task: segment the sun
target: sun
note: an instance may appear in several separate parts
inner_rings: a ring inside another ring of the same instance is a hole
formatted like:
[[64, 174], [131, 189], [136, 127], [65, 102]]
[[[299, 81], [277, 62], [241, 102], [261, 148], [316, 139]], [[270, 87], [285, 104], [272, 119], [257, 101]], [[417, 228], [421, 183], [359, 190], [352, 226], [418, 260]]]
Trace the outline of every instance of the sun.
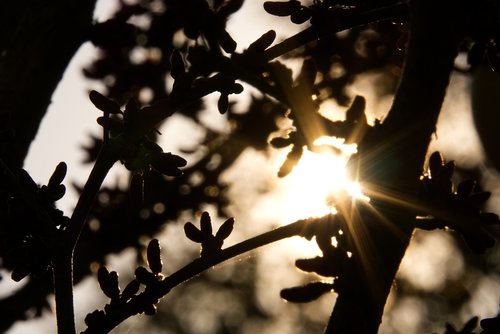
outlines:
[[[285, 193], [285, 210], [289, 219], [301, 219], [309, 217], [318, 217], [337, 212], [335, 205], [336, 199], [347, 195], [357, 200], [369, 201], [369, 198], [363, 194], [361, 186], [358, 182], [349, 179], [346, 167], [348, 157], [351, 153], [343, 154], [327, 153], [322, 152], [318, 153], [305, 150], [298, 164], [289, 175], [284, 178], [286, 186]], [[323, 144], [325, 140], [320, 140], [318, 144]]]

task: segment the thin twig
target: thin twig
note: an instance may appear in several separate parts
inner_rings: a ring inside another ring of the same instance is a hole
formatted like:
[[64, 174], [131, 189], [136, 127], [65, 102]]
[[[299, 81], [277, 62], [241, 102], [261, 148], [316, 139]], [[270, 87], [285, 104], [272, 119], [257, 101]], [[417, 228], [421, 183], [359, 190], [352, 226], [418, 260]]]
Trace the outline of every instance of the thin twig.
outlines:
[[297, 221], [288, 225], [280, 227], [274, 230], [266, 232], [255, 237], [248, 239], [214, 254], [198, 258], [174, 273], [167, 277], [162, 281], [153, 289], [149, 289], [134, 297], [128, 302], [118, 309], [114, 309], [111, 314], [106, 314], [106, 318], [96, 326], [87, 328], [83, 333], [87, 334], [108, 333], [115, 327], [122, 322], [133, 315], [137, 314], [137, 310], [141, 310], [145, 303], [153, 303], [164, 296], [173, 288], [195, 277], [206, 270], [225, 261], [236, 257], [244, 253], [283, 239], [295, 236], [302, 236], [310, 238], [321, 224], [322, 225], [336, 222], [334, 215], [328, 215], [320, 218], [311, 218]]
[[364, 26], [370, 23], [388, 20], [398, 17], [404, 17], [408, 15], [408, 6], [407, 1], [403, 1], [393, 5], [369, 10], [365, 12], [359, 12], [355, 11], [351, 14], [346, 14], [340, 19], [325, 27], [318, 28], [311, 26], [300, 32], [265, 50], [265, 58], [269, 61], [285, 54], [301, 46], [320, 38], [335, 34], [339, 32], [361, 26]]
[[96, 196], [106, 176], [111, 168], [118, 159], [119, 150], [117, 146], [120, 144], [116, 141], [109, 140], [107, 144], [103, 146], [99, 154], [92, 170], [80, 196], [70, 220], [70, 224], [62, 242], [69, 248], [73, 250], [76, 244], [84, 225], [89, 212], [94, 202]]

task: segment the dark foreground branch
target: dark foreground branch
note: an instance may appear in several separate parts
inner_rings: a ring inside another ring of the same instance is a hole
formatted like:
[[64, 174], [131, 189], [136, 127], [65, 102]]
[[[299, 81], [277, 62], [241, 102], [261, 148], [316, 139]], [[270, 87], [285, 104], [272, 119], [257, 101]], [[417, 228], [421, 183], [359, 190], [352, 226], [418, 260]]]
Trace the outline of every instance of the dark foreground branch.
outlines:
[[[360, 163], [362, 173], [376, 188], [389, 194], [396, 190], [410, 197], [416, 193], [426, 154], [428, 145], [435, 128], [463, 31], [461, 24], [465, 19], [459, 9], [460, 4], [451, 0], [436, 2], [428, 0], [415, 0], [410, 2], [410, 37], [408, 45], [405, 65], [399, 87], [396, 93], [390, 113], [380, 129], [380, 135], [372, 147], [376, 146], [376, 152], [361, 152]], [[378, 200], [371, 203], [377, 212], [370, 223], [359, 221], [353, 223], [354, 233], [363, 233], [358, 238], [363, 238], [357, 251], [364, 256], [357, 266], [352, 267], [349, 275], [343, 277], [346, 281], [345, 288], [339, 295], [325, 333], [359, 333], [374, 334], [378, 332], [385, 303], [401, 260], [410, 241], [413, 229], [414, 214], [396, 203]]]
[[408, 12], [408, 5], [405, 0], [400, 3], [363, 12], [354, 12], [350, 15], [336, 20], [332, 20], [328, 26], [323, 26], [319, 28], [312, 26], [298, 33], [271, 47], [265, 51], [265, 58], [269, 61], [281, 56], [319, 38], [334, 34], [346, 30], [376, 22], [394, 19], [407, 16]]
[[320, 225], [330, 224], [335, 222], [335, 216], [330, 215], [320, 218], [313, 218], [297, 221], [293, 223], [262, 234], [222, 250], [216, 253], [198, 258], [176, 272], [157, 283], [155, 287], [151, 289], [147, 289], [118, 308], [109, 309], [104, 318], [93, 326], [89, 326], [83, 333], [89, 334], [104, 333], [108, 333], [115, 327], [128, 318], [144, 311], [145, 305], [151, 305], [156, 303], [173, 288], [180, 284], [185, 282], [216, 265], [247, 252], [271, 243], [287, 238], [299, 235], [310, 238], [318, 229]]

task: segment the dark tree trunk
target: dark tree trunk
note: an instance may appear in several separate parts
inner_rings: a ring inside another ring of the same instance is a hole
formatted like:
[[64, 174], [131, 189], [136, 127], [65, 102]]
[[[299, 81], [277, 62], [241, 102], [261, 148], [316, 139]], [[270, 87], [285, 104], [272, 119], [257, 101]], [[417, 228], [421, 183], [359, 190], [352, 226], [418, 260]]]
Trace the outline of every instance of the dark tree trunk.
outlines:
[[362, 174], [367, 178], [368, 187], [373, 189], [371, 206], [374, 210], [359, 217], [354, 212], [351, 230], [359, 255], [356, 263], [340, 281], [341, 287], [326, 333], [357, 333], [374, 334], [378, 332], [384, 307], [401, 260], [411, 239], [415, 215], [409, 207], [402, 207], [406, 199], [415, 198], [428, 146], [436, 124], [460, 42], [464, 36], [466, 18], [463, 4], [459, 1], [412, 0], [410, 4], [410, 33], [403, 75], [388, 116], [380, 128], [376, 143], [370, 143], [376, 152], [364, 152], [365, 156], [360, 157]]
[[51, 101], [51, 97], [67, 66], [77, 50], [86, 39], [92, 23], [92, 16], [96, 0], [86, 0], [82, 1], [70, 0], [41, 1], [30, 0], [28, 1], [3, 1], [0, 6], [0, 156], [13, 171], [22, 167], [26, 154]]

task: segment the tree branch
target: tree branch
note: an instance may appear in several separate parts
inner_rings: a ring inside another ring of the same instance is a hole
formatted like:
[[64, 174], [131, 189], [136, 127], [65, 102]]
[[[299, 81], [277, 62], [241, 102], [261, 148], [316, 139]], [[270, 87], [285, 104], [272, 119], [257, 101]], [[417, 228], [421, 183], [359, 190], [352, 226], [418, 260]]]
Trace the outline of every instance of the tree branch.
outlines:
[[55, 292], [57, 325], [58, 333], [71, 334], [76, 332], [74, 313], [73, 286], [73, 252], [95, 198], [107, 174], [113, 165], [118, 159], [118, 150], [115, 144], [108, 142], [102, 149], [80, 196], [72, 216], [67, 230], [59, 231], [53, 245], [53, 252], [52, 256], [53, 262], [54, 294]]
[[111, 313], [107, 313], [105, 319], [96, 326], [88, 327], [83, 333], [87, 334], [108, 333], [119, 324], [128, 318], [136, 314], [142, 310], [145, 304], [154, 304], [176, 286], [187, 281], [208, 269], [229, 259], [234, 258], [244, 253], [274, 242], [287, 238], [300, 235], [308, 238], [312, 237], [320, 225], [330, 224], [335, 223], [335, 216], [329, 215], [321, 218], [311, 218], [297, 221], [288, 225], [284, 226], [249, 239], [210, 255], [198, 258], [179, 270], [158, 283], [153, 289], [149, 289], [134, 297], [128, 302], [117, 309], [110, 310]]
[[388, 6], [374, 9], [363, 12], [353, 11], [352, 14], [345, 14], [336, 18], [336, 14], [332, 14], [332, 18], [337, 19], [331, 21], [328, 25], [319, 27], [311, 26], [300, 32], [269, 48], [265, 52], [265, 57], [268, 61], [272, 60], [308, 43], [323, 37], [360, 26], [364, 26], [370, 23], [404, 17], [408, 15], [408, 5], [406, 1]]
[[65, 248], [70, 248], [72, 253], [76, 244], [89, 212], [94, 202], [96, 196], [107, 174], [111, 168], [118, 159], [119, 155], [119, 149], [116, 142], [109, 140], [102, 148], [99, 154], [87, 181], [81, 193], [72, 215], [68, 229], [62, 237], [61, 243], [63, 243]]
[[[437, 2], [429, 0], [415, 0], [410, 2], [410, 37], [403, 74], [388, 117], [379, 129], [379, 135], [376, 143], [371, 143], [372, 147], [376, 146], [377, 152], [361, 152], [359, 157], [362, 173], [371, 185], [386, 194], [393, 194], [395, 189], [406, 197], [416, 193], [429, 142], [435, 127], [463, 32], [461, 25], [465, 18], [458, 8], [462, 5], [450, 0]], [[325, 333], [359, 333], [374, 334], [378, 331], [385, 303], [401, 260], [406, 250], [411, 238], [415, 216], [413, 212], [393, 202], [375, 198], [371, 203], [376, 212], [370, 217], [368, 222], [358, 217], [353, 223], [354, 238], [367, 238], [357, 251], [363, 257], [342, 279], [346, 280], [338, 297]]]
[[72, 255], [72, 250], [60, 249], [58, 254], [55, 254], [53, 262], [53, 267], [54, 289], [56, 309], [57, 331], [58, 334], [76, 334], [73, 293], [73, 278]]

